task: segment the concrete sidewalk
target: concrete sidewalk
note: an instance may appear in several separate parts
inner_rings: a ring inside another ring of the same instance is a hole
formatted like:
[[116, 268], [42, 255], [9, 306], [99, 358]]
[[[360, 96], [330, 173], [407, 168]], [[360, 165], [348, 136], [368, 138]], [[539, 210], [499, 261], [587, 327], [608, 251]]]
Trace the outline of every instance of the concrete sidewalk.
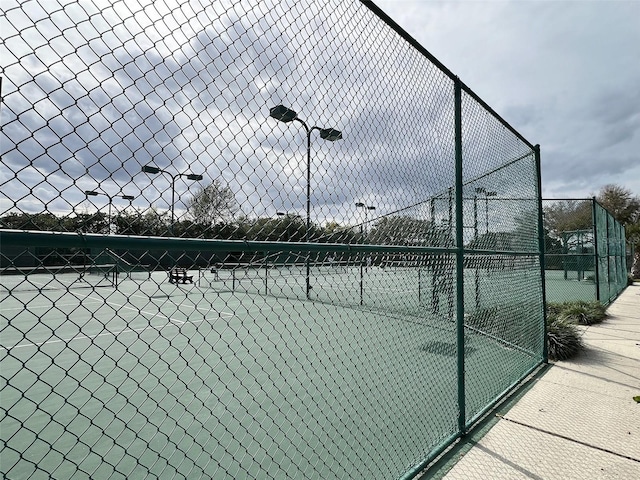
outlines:
[[627, 288], [607, 310], [609, 317], [601, 324], [583, 328], [585, 350], [573, 360], [554, 363], [508, 411], [498, 415], [499, 420], [454, 466], [444, 477], [448, 480], [461, 479], [572, 479], [581, 480], [604, 479], [640, 479], [640, 403], [636, 403], [632, 397], [640, 395], [640, 285], [636, 284]]

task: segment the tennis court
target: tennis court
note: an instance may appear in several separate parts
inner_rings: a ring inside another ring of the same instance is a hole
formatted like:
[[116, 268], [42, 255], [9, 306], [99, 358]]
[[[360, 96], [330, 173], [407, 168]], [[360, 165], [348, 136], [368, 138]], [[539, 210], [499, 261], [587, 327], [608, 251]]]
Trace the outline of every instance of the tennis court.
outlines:
[[[383, 461], [379, 451], [391, 452], [398, 464], [427, 451], [457, 428], [455, 324], [442, 315], [413, 315], [344, 307], [303, 300], [282, 302], [278, 297], [238, 292], [219, 292], [193, 284], [169, 284], [165, 272], [155, 272], [146, 281], [121, 280], [116, 288], [50, 289], [39, 292], [19, 291], [3, 298], [1, 368], [9, 386], [3, 390], [3, 406], [9, 414], [2, 418], [3, 438], [8, 439], [2, 458], [29, 477], [33, 461], [53, 476], [67, 478], [100, 465], [95, 475], [131, 477], [151, 473], [160, 475], [175, 467], [178, 476], [277, 478], [283, 476], [313, 478], [372, 476], [389, 468], [388, 458]], [[483, 335], [467, 334], [468, 388], [478, 396], [467, 401], [482, 404], [484, 387], [509, 376], [498, 366], [487, 367], [493, 357], [505, 358], [510, 370], [528, 368], [532, 356]], [[301, 282], [296, 282], [298, 292], [305, 291]], [[369, 288], [378, 282], [368, 277]]]
[[545, 275], [546, 293], [547, 301], [558, 303], [581, 300], [588, 301], [596, 300], [596, 285], [593, 279], [593, 271], [589, 276], [579, 279], [577, 273], [579, 273], [574, 271], [565, 276], [565, 272], [561, 270], [546, 270]]

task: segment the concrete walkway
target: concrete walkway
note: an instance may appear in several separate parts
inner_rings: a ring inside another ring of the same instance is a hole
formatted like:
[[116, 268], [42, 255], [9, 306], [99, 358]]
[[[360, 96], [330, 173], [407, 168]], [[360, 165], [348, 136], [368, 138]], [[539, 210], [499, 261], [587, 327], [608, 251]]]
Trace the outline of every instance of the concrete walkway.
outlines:
[[636, 403], [632, 397], [640, 395], [640, 285], [636, 283], [625, 290], [607, 310], [609, 317], [601, 324], [583, 328], [585, 350], [573, 360], [554, 363], [510, 409], [497, 416], [499, 420], [453, 467], [444, 477], [448, 480], [461, 479], [551, 479], [555, 480], [640, 479], [640, 403]]

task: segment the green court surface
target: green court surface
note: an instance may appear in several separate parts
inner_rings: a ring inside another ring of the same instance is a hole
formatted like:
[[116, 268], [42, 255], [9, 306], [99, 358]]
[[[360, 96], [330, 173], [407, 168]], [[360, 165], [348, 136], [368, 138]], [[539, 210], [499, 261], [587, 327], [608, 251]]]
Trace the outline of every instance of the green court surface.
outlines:
[[[578, 279], [577, 272], [575, 271], [568, 272], [566, 280], [565, 275], [563, 270], [546, 270], [545, 273], [546, 298], [547, 302], [559, 303], [578, 300], [591, 301], [596, 300], [596, 285], [592, 279]], [[593, 276], [593, 271], [588, 273]]]
[[[155, 273], [145, 280], [120, 280], [116, 286], [2, 293], [0, 366], [6, 383], [2, 400], [3, 463], [13, 465], [12, 478], [33, 478], [33, 462], [55, 477], [78, 478], [88, 472], [97, 477], [136, 477], [150, 474], [219, 478], [264, 478], [397, 477], [404, 472], [391, 470], [395, 464], [410, 467], [457, 429], [456, 329], [450, 313], [432, 313], [425, 308], [408, 309], [397, 277], [394, 291], [382, 292], [379, 278], [363, 276], [368, 300], [359, 307], [359, 290], [351, 288], [352, 306], [338, 306], [325, 301], [291, 300], [292, 293], [304, 295], [304, 276], [287, 278], [287, 301], [277, 296], [202, 287], [195, 271], [193, 284], [169, 284], [165, 273]], [[466, 337], [467, 417], [510, 385], [502, 383], [527, 371], [536, 360], [529, 352], [468, 329]], [[316, 278], [312, 292], [318, 297], [331, 290]], [[333, 292], [343, 291], [338, 282], [347, 280], [348, 274], [329, 279]], [[395, 297], [399, 308], [376, 308]]]

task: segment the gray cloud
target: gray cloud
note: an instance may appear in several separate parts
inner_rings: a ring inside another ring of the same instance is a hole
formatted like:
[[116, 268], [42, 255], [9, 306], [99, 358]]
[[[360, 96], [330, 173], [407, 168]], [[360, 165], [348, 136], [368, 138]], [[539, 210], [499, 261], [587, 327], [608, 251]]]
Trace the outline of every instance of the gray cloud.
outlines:
[[640, 102], [638, 85], [640, 81], [640, 31], [637, 20], [640, 16], [640, 2], [431, 2], [378, 0], [377, 4], [451, 69], [533, 143], [540, 143], [542, 148], [543, 192], [545, 196], [588, 196], [607, 183], [618, 183], [640, 194], [640, 143], [639, 126]]
[[[16, 177], [4, 176], [4, 186], [26, 188], [42, 174], [63, 193], [62, 210], [84, 205], [83, 190], [97, 185], [113, 194], [143, 191], [138, 204], [146, 208], [152, 201], [166, 209], [170, 200], [170, 178], [142, 175], [141, 166], [150, 163], [174, 172], [189, 171], [206, 174], [206, 181], [221, 177], [234, 191], [246, 215], [261, 215], [281, 209], [303, 211], [305, 200], [306, 143], [300, 124], [284, 125], [268, 117], [269, 107], [282, 102], [294, 109], [312, 125], [331, 126], [343, 131], [344, 139], [334, 143], [323, 142], [314, 132], [312, 171], [314, 219], [352, 219], [355, 200], [377, 205], [380, 212], [394, 211], [444, 191], [453, 183], [453, 102], [451, 81], [368, 12], [359, 2], [335, 2], [333, 10], [313, 5], [301, 15], [283, 12], [271, 15], [269, 2], [255, 4], [253, 13], [243, 13], [243, 8], [211, 13], [216, 4], [199, 12], [204, 19], [171, 32], [161, 20], [122, 19], [109, 9], [66, 30], [62, 40], [56, 22], [39, 25], [46, 37], [52, 37], [56, 48], [46, 56], [35, 53], [7, 69], [10, 88], [5, 100], [10, 113], [3, 116], [4, 134], [10, 140], [3, 158]], [[468, 106], [481, 128], [468, 121], [464, 124], [467, 177], [472, 178], [521, 153], [522, 147], [477, 108]], [[543, 123], [546, 116], [522, 102], [513, 106], [533, 129]], [[179, 210], [189, 195], [190, 184], [178, 180]], [[48, 193], [39, 198], [34, 192], [21, 199], [41, 205]], [[18, 44], [18, 37], [10, 37], [8, 45]], [[69, 16], [84, 18], [78, 10]]]

